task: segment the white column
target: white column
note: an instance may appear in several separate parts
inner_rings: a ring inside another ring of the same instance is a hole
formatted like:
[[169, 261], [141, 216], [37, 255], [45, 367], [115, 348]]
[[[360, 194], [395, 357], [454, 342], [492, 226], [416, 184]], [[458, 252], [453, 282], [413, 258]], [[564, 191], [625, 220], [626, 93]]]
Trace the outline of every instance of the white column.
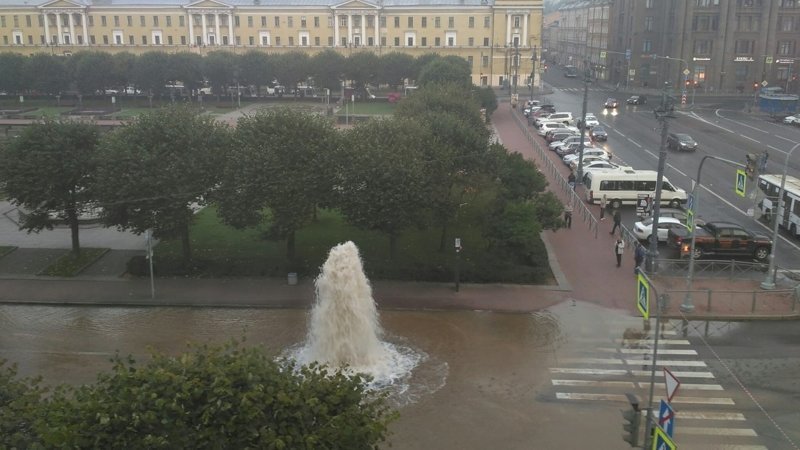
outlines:
[[366, 39], [367, 41], [366, 32], [366, 15], [362, 13], [361, 18], [361, 40], [362, 40], [361, 44], [362, 46], [366, 46]]
[[194, 15], [190, 12], [187, 12], [188, 16], [188, 21], [189, 35], [190, 39], [189, 46], [191, 46], [195, 45], [194, 28], [194, 24], [193, 19]]
[[215, 12], [214, 16], [215, 20], [215, 46], [219, 46], [221, 42], [220, 31], [219, 18], [219, 14]]
[[45, 37], [45, 42], [48, 46], [51, 42], [51, 39], [49, 27], [49, 15], [47, 12], [43, 12], [44, 19]]
[[63, 44], [62, 22], [61, 14], [62, 13], [58, 13], [56, 14], [57, 22], [57, 32], [58, 30], [57, 43], [59, 44]]
[[507, 13], [506, 16], [507, 25], [506, 28], [506, 40], [505, 45], [509, 45], [511, 41], [511, 21], [512, 17], [510, 13]]
[[375, 14], [374, 19], [374, 34], [375, 46], [380, 46], [379, 33], [379, 23], [380, 23], [378, 14]]
[[70, 39], [70, 45], [75, 45], [76, 40], [75, 36], [74, 21], [73, 13], [71, 12], [70, 11], [68, 18], [69, 25]]
[[203, 13], [201, 16], [202, 32], [202, 36], [201, 41], [203, 45], [207, 45], [206, 39], [207, 41], [207, 24], [206, 15], [203, 11]]
[[334, 13], [334, 47], [338, 47], [340, 45], [340, 41], [338, 19], [338, 15]]
[[347, 16], [348, 20], [348, 33], [347, 40], [348, 46], [352, 45], [353, 36], [352, 35], [352, 15], [348, 14]]
[[233, 46], [235, 45], [234, 34], [234, 17], [233, 15], [230, 11], [228, 14], [228, 19], [229, 41], [229, 45]]
[[521, 38], [520, 47], [524, 47], [524, 46], [528, 45], [528, 14], [524, 14], [524, 21], [523, 34]]
[[89, 45], [87, 20], [88, 20], [87, 14], [84, 11], [82, 14], [82, 19], [83, 37], [84, 45]]

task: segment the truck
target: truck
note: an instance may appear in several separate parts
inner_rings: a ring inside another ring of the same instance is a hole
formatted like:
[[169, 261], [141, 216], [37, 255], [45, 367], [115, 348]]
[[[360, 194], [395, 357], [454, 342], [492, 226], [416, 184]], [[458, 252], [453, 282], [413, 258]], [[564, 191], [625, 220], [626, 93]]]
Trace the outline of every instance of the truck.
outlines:
[[[765, 261], [770, 255], [773, 243], [768, 237], [754, 233], [737, 224], [717, 221], [695, 226], [695, 248], [693, 258], [698, 259], [707, 255], [714, 255], [724, 257], [751, 257], [759, 261]], [[681, 258], [689, 255], [691, 244], [691, 232], [686, 228], [675, 228], [668, 231], [668, 244], [679, 250]]]

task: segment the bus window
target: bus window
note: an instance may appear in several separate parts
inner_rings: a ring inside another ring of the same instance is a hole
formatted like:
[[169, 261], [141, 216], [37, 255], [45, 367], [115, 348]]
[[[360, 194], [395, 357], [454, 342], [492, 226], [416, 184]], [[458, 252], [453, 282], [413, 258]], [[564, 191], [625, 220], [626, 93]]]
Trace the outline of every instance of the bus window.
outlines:
[[670, 191], [671, 192], [675, 192], [676, 190], [677, 189], [673, 186], [672, 186], [670, 182], [666, 181], [664, 181], [662, 185], [662, 190]]

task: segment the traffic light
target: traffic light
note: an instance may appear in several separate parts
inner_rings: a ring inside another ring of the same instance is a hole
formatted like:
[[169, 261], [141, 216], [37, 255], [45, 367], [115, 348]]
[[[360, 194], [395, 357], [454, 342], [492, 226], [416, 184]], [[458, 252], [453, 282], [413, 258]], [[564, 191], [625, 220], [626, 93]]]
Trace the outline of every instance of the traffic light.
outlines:
[[688, 87], [691, 85], [691, 81], [690, 80], [686, 80], [685, 82], [685, 86]]
[[625, 434], [623, 434], [623, 439], [630, 444], [631, 447], [637, 447], [639, 440], [639, 432], [642, 416], [639, 407], [639, 400], [637, 396], [630, 393], [625, 393], [626, 396], [630, 404], [630, 409], [622, 411], [622, 415], [625, 420], [623, 427]]
[[748, 153], [746, 156], [745, 172], [750, 179], [753, 180], [757, 165], [757, 159], [755, 155], [756, 154]]
[[753, 90], [756, 91], [758, 90], [758, 84], [759, 83], [755, 82], [753, 84]]

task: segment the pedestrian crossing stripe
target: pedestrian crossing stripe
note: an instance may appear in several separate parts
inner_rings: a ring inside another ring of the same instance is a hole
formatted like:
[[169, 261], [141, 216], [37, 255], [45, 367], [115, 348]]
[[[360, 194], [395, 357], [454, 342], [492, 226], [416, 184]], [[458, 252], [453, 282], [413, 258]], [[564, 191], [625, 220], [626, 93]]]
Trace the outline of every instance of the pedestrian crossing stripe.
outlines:
[[758, 437], [757, 433], [753, 429], [737, 428], [723, 428], [715, 427], [711, 428], [701, 427], [685, 427], [681, 426], [679, 430], [681, 435], [705, 435], [728, 436], [739, 436]]
[[[720, 450], [720, 446], [717, 444], [711, 444], [691, 445], [681, 444], [681, 450]], [[722, 447], [726, 450], [768, 450], [768, 448], [764, 446], [758, 445], [737, 445], [727, 444]]]
[[[601, 401], [628, 402], [627, 397], [623, 394], [609, 394], [562, 392], [556, 392], [556, 398], [562, 400], [578, 400]], [[724, 397], [675, 397], [671, 403], [676, 404], [692, 404], [715, 405], [735, 405], [734, 401], [730, 398]]]
[[[591, 343], [601, 343], [612, 342], [618, 344], [641, 343], [646, 343], [650, 344], [654, 343], [654, 339], [649, 338], [645, 339], [624, 339], [618, 338], [607, 341], [594, 338], [573, 338], [572, 341], [584, 343], [588, 342]], [[668, 339], [659, 339], [659, 347], [669, 345], [690, 345], [689, 340], [675, 339], [672, 340]]]
[[[579, 364], [583, 363], [590, 364], [613, 365], [623, 364], [640, 366], [638, 365], [651, 365], [651, 361], [643, 359], [633, 359], [599, 358], [565, 358], [560, 361], [566, 364]], [[658, 360], [655, 365], [660, 366], [687, 367], [707, 367], [707, 364], [703, 361], [677, 360]]]
[[[643, 389], [649, 387], [649, 383], [641, 383], [633, 381], [608, 381], [586, 380], [558, 379], [551, 379], [552, 384], [556, 386], [568, 386], [622, 388], [638, 388]], [[722, 386], [717, 384], [683, 384], [682, 382], [681, 387], [682, 391], [723, 391]], [[660, 389], [664, 388], [664, 383], [654, 383], [655, 388]]]
[[[599, 348], [594, 350], [602, 352], [615, 353], [617, 352], [625, 354], [652, 354], [652, 349], [643, 348], [641, 349], [619, 348]], [[697, 352], [695, 350], [679, 349], [659, 349], [658, 352], [661, 355], [673, 355], [692, 356], [696, 356]]]
[[[650, 377], [650, 371], [640, 370], [608, 369], [571, 368], [549, 368], [550, 372], [562, 374], [598, 375], [606, 376], [623, 375], [632, 375], [638, 377]], [[710, 372], [705, 372], [671, 371], [675, 376], [681, 378], [696, 378], [713, 379], [714, 375]]]

